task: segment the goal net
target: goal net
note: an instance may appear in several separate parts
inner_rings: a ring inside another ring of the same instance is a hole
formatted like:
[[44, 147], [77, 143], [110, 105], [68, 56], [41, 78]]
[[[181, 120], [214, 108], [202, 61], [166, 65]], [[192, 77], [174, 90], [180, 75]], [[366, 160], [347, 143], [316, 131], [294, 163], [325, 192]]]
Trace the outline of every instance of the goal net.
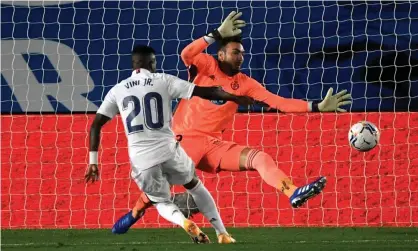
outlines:
[[[295, 183], [301, 185], [320, 175], [328, 176], [328, 184], [323, 193], [299, 209], [292, 209], [286, 197], [264, 183], [257, 172], [207, 174], [197, 172], [216, 200], [224, 221], [229, 226], [418, 226], [418, 3], [413, 1], [386, 2], [328, 1], [293, 2], [263, 1], [167, 1], [108, 2], [90, 1], [1, 1], [1, 136], [1, 228], [108, 228], [134, 205], [140, 193], [136, 185], [130, 178], [130, 167], [122, 122], [117, 118], [104, 128], [99, 156], [101, 176], [100, 182], [86, 185], [83, 180], [88, 161], [88, 133], [94, 113], [111, 87], [131, 74], [130, 50], [137, 44], [148, 44], [157, 50], [158, 71], [187, 78], [187, 71], [179, 55], [187, 44], [217, 27], [230, 11], [239, 9], [248, 25], [242, 30], [246, 53], [243, 72], [259, 81], [271, 92], [286, 97], [319, 101], [330, 87], [338, 90], [347, 89], [354, 97], [349, 113], [339, 114], [332, 113], [286, 114], [266, 111], [259, 106], [249, 110], [242, 108], [224, 135], [224, 139], [265, 151], [277, 161], [277, 166], [290, 175]], [[349, 148], [347, 136], [349, 127], [360, 120], [367, 120], [377, 125], [382, 134], [379, 146], [366, 154]], [[157, 215], [156, 209], [151, 208], [135, 227], [166, 227], [171, 225]], [[210, 46], [207, 53], [215, 55], [217, 46]], [[197, 216], [196, 222], [207, 225], [201, 216]]]

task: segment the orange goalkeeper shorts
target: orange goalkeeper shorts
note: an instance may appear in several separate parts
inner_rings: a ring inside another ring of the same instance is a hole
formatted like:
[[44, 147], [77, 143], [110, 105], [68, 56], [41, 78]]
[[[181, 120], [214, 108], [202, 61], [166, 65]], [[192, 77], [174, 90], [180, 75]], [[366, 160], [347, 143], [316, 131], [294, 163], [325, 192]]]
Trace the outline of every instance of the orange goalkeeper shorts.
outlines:
[[[214, 137], [202, 135], [180, 135], [176, 137], [187, 154], [188, 154], [195, 164], [197, 169], [210, 173], [216, 173], [222, 170], [239, 171], [239, 165], [241, 152], [245, 147], [229, 141], [222, 141]], [[222, 160], [222, 166], [220, 165]]]

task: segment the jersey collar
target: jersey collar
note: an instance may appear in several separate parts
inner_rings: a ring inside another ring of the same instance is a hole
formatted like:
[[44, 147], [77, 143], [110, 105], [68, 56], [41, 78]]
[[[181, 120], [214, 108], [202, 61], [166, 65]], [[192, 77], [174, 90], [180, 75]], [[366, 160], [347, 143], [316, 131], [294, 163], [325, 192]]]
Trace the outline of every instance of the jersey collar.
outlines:
[[133, 71], [132, 72], [131, 77], [132, 77], [142, 72], [143, 73], [150, 73], [149, 71], [143, 68], [139, 68], [141, 69], [137, 69]]

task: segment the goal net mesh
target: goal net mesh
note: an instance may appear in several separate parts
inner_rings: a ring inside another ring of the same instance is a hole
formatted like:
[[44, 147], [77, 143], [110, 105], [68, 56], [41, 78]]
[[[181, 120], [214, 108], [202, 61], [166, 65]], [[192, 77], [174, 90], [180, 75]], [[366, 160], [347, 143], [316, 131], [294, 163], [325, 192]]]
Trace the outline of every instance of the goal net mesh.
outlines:
[[[1, 228], [108, 228], [134, 205], [140, 191], [130, 177], [130, 166], [123, 126], [119, 116], [104, 128], [99, 156], [101, 177], [99, 182], [86, 185], [83, 180], [88, 161], [88, 133], [94, 113], [111, 87], [131, 74], [130, 52], [135, 44], [149, 44], [157, 50], [158, 71], [172, 74], [187, 79], [187, 71], [179, 55], [187, 44], [219, 26], [221, 21], [233, 10], [242, 11], [247, 24], [243, 31], [243, 41], [246, 53], [242, 71], [260, 82], [271, 92], [286, 97], [319, 101], [331, 86], [336, 90], [347, 89], [354, 98], [349, 113], [339, 114], [330, 113], [288, 114], [267, 111], [259, 107], [248, 110], [241, 107], [223, 138], [264, 151], [277, 160], [277, 165], [300, 186], [321, 175], [328, 177], [328, 184], [323, 193], [299, 209], [292, 209], [287, 198], [263, 182], [257, 172], [198, 174], [215, 198], [224, 221], [229, 226], [418, 226], [418, 6], [418, 2], [346, 2], [320, 1], [308, 2], [248, 1], [108, 2], [90, 1], [1, 1], [1, 74]], [[380, 144], [370, 152], [362, 153], [350, 148], [347, 137], [349, 126], [361, 120], [367, 120], [377, 125], [382, 134]], [[151, 207], [135, 227], [171, 227]], [[209, 226], [200, 215], [194, 219], [201, 225]], [[216, 55], [216, 46], [210, 46], [206, 53]]]

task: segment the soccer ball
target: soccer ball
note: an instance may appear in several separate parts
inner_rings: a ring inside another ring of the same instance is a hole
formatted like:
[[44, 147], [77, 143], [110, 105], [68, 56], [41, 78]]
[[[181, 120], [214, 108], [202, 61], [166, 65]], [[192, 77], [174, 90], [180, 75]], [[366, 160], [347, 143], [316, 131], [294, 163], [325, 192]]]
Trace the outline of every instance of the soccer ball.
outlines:
[[349, 132], [348, 137], [350, 145], [357, 150], [364, 152], [368, 151], [374, 148], [378, 144], [380, 136], [380, 133], [376, 126], [372, 123], [367, 121], [362, 121], [355, 124], [351, 127]]

